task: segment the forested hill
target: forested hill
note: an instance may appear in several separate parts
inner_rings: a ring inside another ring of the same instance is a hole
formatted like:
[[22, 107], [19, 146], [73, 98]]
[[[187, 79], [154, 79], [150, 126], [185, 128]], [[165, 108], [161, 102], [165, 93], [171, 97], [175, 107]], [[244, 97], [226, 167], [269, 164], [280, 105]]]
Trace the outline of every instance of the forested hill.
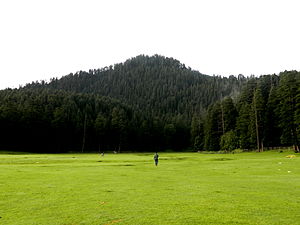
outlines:
[[151, 57], [140, 55], [125, 62], [101, 69], [91, 70], [88, 72], [79, 72], [65, 76], [60, 79], [52, 79], [50, 83], [35, 83], [29, 84], [24, 88], [48, 88], [81, 93], [92, 93], [115, 98], [141, 112], [147, 117], [157, 116], [168, 120], [172, 117], [179, 116], [186, 121], [190, 121], [193, 114], [203, 112], [212, 103], [226, 96], [236, 96], [247, 79], [242, 76], [236, 77], [232, 76], [223, 78], [219, 76], [208, 76], [188, 68], [177, 60], [156, 55]]
[[257, 149], [261, 152], [265, 147], [284, 146], [294, 146], [295, 151], [299, 151], [300, 128], [300, 72], [294, 71], [285, 71], [277, 75], [268, 75], [246, 78], [242, 75], [226, 77], [204, 75], [187, 67], [175, 59], [156, 55], [151, 57], [140, 55], [125, 62], [104, 68], [71, 74], [58, 79], [53, 79], [49, 82], [34, 82], [18, 89], [8, 89], [0, 91], [0, 149], [21, 151], [54, 152], [79, 151], [162, 151], [167, 149], [178, 150], [216, 151], [220, 150], [231, 151], [238, 148], [245, 149]]

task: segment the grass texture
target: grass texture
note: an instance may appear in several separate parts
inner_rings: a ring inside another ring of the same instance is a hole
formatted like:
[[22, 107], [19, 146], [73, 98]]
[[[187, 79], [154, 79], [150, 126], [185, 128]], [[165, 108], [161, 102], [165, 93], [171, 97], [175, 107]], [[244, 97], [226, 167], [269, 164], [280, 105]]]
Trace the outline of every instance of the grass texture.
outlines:
[[207, 225], [230, 224], [289, 225], [300, 224], [300, 156], [287, 158], [294, 153], [269, 151], [261, 153], [217, 154], [183, 153], [160, 153], [159, 165], [155, 167], [152, 154], [107, 154], [103, 157], [98, 154], [14, 154], [4, 153], [0, 154], [0, 225], [120, 225], [124, 224], [133, 225], [161, 224], [168, 225], [199, 224]]

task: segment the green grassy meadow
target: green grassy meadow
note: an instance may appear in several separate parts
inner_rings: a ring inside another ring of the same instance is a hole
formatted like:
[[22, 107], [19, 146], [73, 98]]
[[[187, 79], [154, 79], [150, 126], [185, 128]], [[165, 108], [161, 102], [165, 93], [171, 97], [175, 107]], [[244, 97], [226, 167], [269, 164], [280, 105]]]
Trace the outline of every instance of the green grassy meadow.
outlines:
[[128, 224], [133, 225], [156, 224], [212, 224], [234, 224], [287, 225], [300, 224], [300, 157], [299, 153], [295, 158], [286, 158], [291, 152], [280, 153], [273, 151], [259, 153], [217, 154], [183, 153], [160, 153], [160, 159], [158, 167], [154, 167], [153, 154], [107, 154], [103, 157], [97, 154], [0, 154], [0, 225], [21, 225], [111, 225]]

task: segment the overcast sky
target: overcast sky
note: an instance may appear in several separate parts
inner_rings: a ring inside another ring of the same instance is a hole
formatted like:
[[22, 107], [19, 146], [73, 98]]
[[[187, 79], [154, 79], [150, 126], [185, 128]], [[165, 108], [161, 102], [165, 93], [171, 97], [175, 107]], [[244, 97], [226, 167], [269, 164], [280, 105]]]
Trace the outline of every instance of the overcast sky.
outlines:
[[8, 87], [16, 87], [32, 81], [60, 77], [81, 70], [95, 69], [121, 62], [140, 54], [145, 54], [149, 55], [158, 54], [178, 59], [187, 66], [209, 75], [256, 75], [276, 73], [286, 70], [300, 70], [300, 0], [181, 0], [34, 0], [0, 0], [0, 89]]

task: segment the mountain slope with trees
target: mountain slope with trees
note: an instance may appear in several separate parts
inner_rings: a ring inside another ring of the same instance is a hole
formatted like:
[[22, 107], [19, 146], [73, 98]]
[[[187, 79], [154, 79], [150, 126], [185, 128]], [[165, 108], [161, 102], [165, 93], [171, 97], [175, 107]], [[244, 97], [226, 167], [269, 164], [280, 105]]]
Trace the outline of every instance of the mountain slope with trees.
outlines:
[[49, 82], [34, 82], [18, 89], [8, 89], [0, 91], [0, 118], [1, 132], [0, 149], [6, 149], [27, 150], [40, 152], [89, 151], [104, 151], [108, 150], [123, 151], [149, 151], [169, 149], [178, 150], [188, 149], [212, 151], [222, 150], [229, 151], [237, 148], [261, 150], [265, 147], [294, 145], [296, 152], [299, 148], [300, 116], [300, 84], [299, 71], [286, 71], [277, 75], [269, 75], [246, 78], [241, 75], [234, 77], [208, 76], [188, 68], [177, 60], [157, 55], [151, 57], [140, 55], [125, 62], [100, 69], [79, 72], [65, 76], [60, 79], [54, 78]]
[[177, 60], [157, 55], [151, 57], [140, 55], [125, 62], [112, 66], [86, 72], [81, 71], [74, 74], [68, 75], [60, 79], [52, 79], [50, 83], [31, 83], [24, 88], [46, 88], [70, 91], [78, 93], [92, 93], [117, 99], [126, 104], [131, 106], [136, 110], [141, 112], [147, 116], [157, 116], [166, 120], [179, 115], [186, 121], [190, 121], [193, 114], [203, 112], [212, 103], [222, 98], [222, 96], [235, 96], [240, 92], [242, 85], [246, 82], [246, 78], [242, 76], [236, 77], [223, 78], [219, 76], [208, 76], [192, 70]]

